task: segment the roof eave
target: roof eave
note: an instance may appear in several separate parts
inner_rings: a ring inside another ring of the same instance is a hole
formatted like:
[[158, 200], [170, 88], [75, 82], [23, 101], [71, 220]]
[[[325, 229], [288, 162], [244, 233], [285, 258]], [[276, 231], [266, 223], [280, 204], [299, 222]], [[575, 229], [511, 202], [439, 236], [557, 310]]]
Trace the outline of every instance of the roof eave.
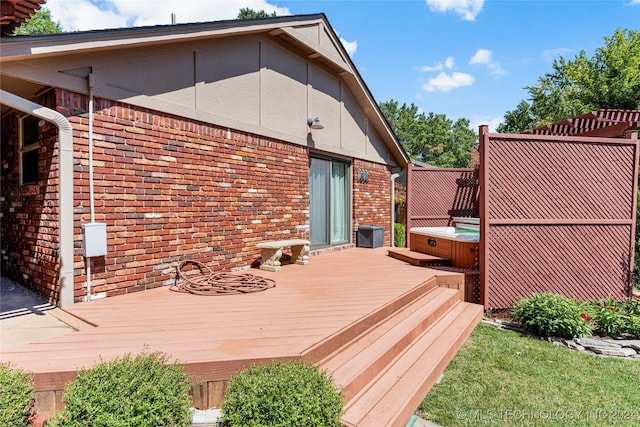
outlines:
[[[365, 109], [365, 113], [378, 131], [382, 134], [391, 155], [400, 166], [405, 167], [410, 160], [408, 156], [397, 140], [390, 126], [384, 117], [372, 95], [324, 14], [311, 14], [250, 20], [236, 20], [183, 24], [63, 33], [35, 36], [3, 38], [0, 53], [0, 63], [45, 57], [138, 47], [203, 39], [262, 33], [268, 34], [272, 37], [286, 38], [289, 43], [293, 43], [306, 52], [309, 60], [321, 62], [343, 77], [348, 85], [354, 86], [360, 92], [363, 102], [371, 106]], [[335, 61], [328, 52], [324, 52], [296, 35], [291, 29], [293, 25], [318, 24], [319, 22], [326, 26], [335, 45], [340, 49], [344, 64]]]

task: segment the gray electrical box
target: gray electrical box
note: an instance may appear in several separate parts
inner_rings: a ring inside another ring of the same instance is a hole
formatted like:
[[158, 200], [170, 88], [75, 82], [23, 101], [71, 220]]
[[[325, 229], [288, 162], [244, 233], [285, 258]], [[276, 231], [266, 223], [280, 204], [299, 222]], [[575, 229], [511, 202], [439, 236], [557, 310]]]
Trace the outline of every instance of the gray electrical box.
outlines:
[[106, 256], [107, 251], [106, 223], [87, 223], [81, 225], [83, 234], [83, 255], [86, 257], [95, 257]]

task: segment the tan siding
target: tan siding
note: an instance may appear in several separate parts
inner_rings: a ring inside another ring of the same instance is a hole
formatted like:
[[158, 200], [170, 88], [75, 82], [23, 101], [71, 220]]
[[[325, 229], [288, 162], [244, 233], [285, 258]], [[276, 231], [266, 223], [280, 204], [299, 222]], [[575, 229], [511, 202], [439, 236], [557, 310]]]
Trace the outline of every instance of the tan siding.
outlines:
[[[196, 82], [197, 86], [196, 99], [196, 109], [217, 115], [234, 119], [240, 118], [250, 124], [259, 125], [260, 113], [259, 109], [260, 103], [259, 93], [260, 81], [260, 43], [253, 40], [248, 40], [242, 43], [220, 43], [216, 47], [198, 51], [196, 55]], [[228, 60], [233, 57], [233, 61]]]
[[350, 152], [364, 153], [366, 149], [365, 145], [366, 141], [366, 130], [364, 114], [349, 92], [343, 90], [342, 96], [343, 98], [342, 123], [342, 133], [341, 137], [342, 141], [342, 147]]
[[94, 76], [96, 80], [103, 84], [128, 92], [133, 96], [138, 95], [143, 95], [194, 109], [194, 63], [192, 51], [178, 51], [169, 55], [163, 54], [140, 55], [125, 57], [122, 61], [99, 64], [94, 65]]
[[307, 123], [307, 62], [272, 44], [265, 44], [262, 68], [261, 93], [260, 103], [261, 107], [261, 125], [267, 128], [302, 137], [306, 134], [308, 128]]
[[341, 107], [340, 103], [341, 95], [341, 83], [338, 79], [326, 72], [316, 67], [311, 67], [310, 72], [310, 103], [309, 110], [313, 112], [314, 117], [318, 117], [327, 126], [320, 132], [313, 132], [313, 136], [314, 140], [328, 147], [340, 148], [341, 144], [341, 137], [340, 126], [334, 125], [340, 123], [341, 117]]
[[[361, 95], [352, 93], [344, 79], [305, 56], [289, 50], [267, 36], [248, 35], [229, 38], [159, 45], [143, 49], [135, 48], [38, 59], [3, 65], [3, 72], [21, 79], [25, 76], [44, 85], [80, 92], [88, 86], [83, 77], [64, 74], [58, 71], [92, 67], [93, 71], [95, 96], [127, 103], [139, 107], [169, 113], [231, 129], [259, 134], [297, 144], [379, 163], [393, 163], [377, 131], [367, 124], [363, 103], [368, 101]], [[298, 34], [302, 31], [306, 40], [341, 68], [351, 69], [323, 26], [316, 25], [288, 30]], [[311, 133], [311, 139], [306, 122], [309, 116], [319, 118], [325, 126], [324, 130]]]

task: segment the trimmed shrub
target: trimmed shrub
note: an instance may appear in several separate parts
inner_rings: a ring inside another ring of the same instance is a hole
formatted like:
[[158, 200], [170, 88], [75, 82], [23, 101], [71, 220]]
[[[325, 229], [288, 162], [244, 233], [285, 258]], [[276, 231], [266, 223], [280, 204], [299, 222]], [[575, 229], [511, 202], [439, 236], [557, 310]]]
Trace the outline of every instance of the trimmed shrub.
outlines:
[[405, 225], [400, 223], [394, 223], [394, 246], [400, 248], [406, 247], [405, 246], [406, 241], [405, 243], [406, 238], [405, 233]]
[[0, 364], [0, 426], [6, 426], [19, 427], [31, 425], [30, 421], [33, 416], [33, 409], [34, 395], [33, 388], [31, 384], [31, 377], [28, 373], [5, 364]]
[[106, 362], [102, 362], [91, 369], [80, 371], [76, 379], [67, 385], [63, 398], [67, 407], [52, 418], [50, 426], [99, 427], [115, 426], [122, 427], [188, 427], [191, 423], [191, 415], [189, 408], [191, 401], [189, 393], [190, 385], [183, 368], [176, 364], [167, 364], [167, 357], [160, 353], [143, 353], [135, 357], [129, 355]]
[[581, 306], [575, 301], [562, 296], [549, 293], [539, 294], [535, 293], [529, 298], [518, 301], [512, 311], [515, 320], [519, 322], [526, 328], [535, 334], [545, 337], [555, 336], [556, 337], [569, 338], [584, 337], [592, 334], [587, 321], [588, 317]]
[[233, 427], [247, 426], [256, 427], [277, 427], [340, 426], [339, 418], [343, 407], [341, 392], [333, 383], [331, 378], [311, 363], [301, 361], [283, 362], [273, 361], [267, 365], [253, 366], [240, 372], [232, 378], [222, 406], [222, 416], [226, 426]]

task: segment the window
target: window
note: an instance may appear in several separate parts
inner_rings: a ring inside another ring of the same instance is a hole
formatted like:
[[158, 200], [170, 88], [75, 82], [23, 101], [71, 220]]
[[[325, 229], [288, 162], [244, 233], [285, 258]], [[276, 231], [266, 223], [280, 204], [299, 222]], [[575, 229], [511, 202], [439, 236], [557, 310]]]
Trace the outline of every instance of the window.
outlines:
[[21, 118], [20, 123], [20, 180], [21, 184], [37, 183], [39, 180], [39, 134], [40, 120], [34, 116], [28, 115]]

